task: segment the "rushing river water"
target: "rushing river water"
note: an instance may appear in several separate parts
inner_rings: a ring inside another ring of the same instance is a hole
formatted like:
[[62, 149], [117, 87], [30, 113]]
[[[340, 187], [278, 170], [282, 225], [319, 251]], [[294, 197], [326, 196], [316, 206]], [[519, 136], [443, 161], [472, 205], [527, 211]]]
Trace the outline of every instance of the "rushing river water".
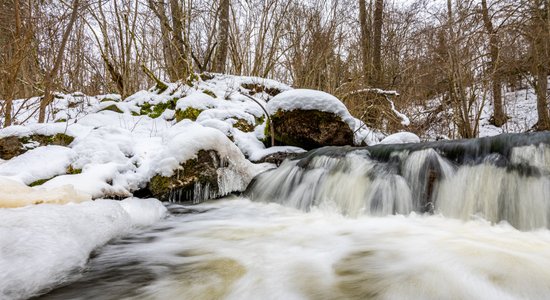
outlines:
[[[155, 224], [115, 240], [93, 252], [88, 262], [43, 292], [39, 299], [362, 299], [548, 299], [550, 288], [550, 134], [509, 135], [479, 140], [410, 145], [394, 145], [365, 148], [326, 148], [313, 151], [295, 160], [284, 162], [279, 168], [262, 174], [255, 179], [243, 197], [231, 197], [191, 206], [170, 203], [168, 216]], [[151, 211], [134, 199], [124, 204], [138, 216]], [[17, 281], [8, 290], [17, 292]], [[116, 203], [104, 202], [106, 206], [116, 208]], [[91, 232], [84, 224], [81, 232]], [[148, 206], [154, 207], [155, 200], [149, 200]]]
[[71, 283], [50, 292], [38, 299], [412, 299], [546, 299], [550, 293], [550, 232], [546, 230], [522, 232], [506, 224], [493, 225], [483, 220], [464, 222], [439, 216], [397, 216], [348, 218], [336, 213], [317, 208], [308, 213], [276, 204], [255, 203], [245, 199], [228, 199], [188, 207], [176, 205], [170, 206], [171, 215], [151, 228], [126, 238], [115, 240], [95, 253], [84, 270], [74, 275]]

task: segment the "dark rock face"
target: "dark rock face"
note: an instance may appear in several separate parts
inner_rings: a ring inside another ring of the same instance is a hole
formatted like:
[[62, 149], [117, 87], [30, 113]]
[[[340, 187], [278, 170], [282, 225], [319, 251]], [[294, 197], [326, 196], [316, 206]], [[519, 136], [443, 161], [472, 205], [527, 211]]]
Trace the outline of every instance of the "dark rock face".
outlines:
[[25, 152], [21, 143], [18, 137], [10, 136], [11, 137], [7, 137], [0, 139], [0, 158], [6, 160], [8, 160]]
[[25, 144], [37, 143], [36, 147], [37, 146], [55, 145], [64, 146], [68, 146], [74, 139], [74, 138], [65, 134], [60, 133], [51, 136], [39, 135], [33, 135], [26, 137], [21, 137], [11, 136], [0, 139], [0, 159], [8, 160], [16, 156], [20, 155], [24, 153], [28, 150], [35, 147], [25, 147]]
[[150, 181], [148, 185], [148, 189], [152, 195], [162, 201], [172, 201], [183, 202], [190, 201], [197, 203], [209, 199], [221, 196], [218, 184], [218, 168], [223, 167], [221, 160], [217, 152], [212, 150], [202, 150], [198, 152], [196, 159], [191, 159], [181, 164], [182, 169], [176, 170], [174, 175], [170, 177], [166, 177], [159, 175], [154, 176]]
[[313, 110], [304, 110], [282, 111], [278, 110], [275, 114], [271, 116], [276, 141], [285, 145], [297, 146], [307, 150], [309, 150], [325, 146], [341, 146], [354, 144], [354, 134], [348, 124], [341, 120], [339, 116], [332, 113]]
[[301, 153], [281, 152], [277, 152], [268, 155], [264, 157], [257, 161], [253, 161], [256, 163], [272, 163], [278, 166], [280, 166], [285, 159], [293, 159], [299, 155]]

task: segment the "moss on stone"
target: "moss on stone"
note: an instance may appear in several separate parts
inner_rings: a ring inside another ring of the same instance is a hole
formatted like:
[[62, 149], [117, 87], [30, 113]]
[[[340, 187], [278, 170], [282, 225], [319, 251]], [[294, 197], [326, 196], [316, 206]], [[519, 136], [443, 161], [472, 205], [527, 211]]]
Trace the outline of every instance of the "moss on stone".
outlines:
[[82, 169], [75, 168], [71, 165], [70, 164], [67, 168], [66, 173], [69, 174], [80, 174], [82, 173]]
[[206, 89], [205, 90], [201, 91], [205, 94], [210, 96], [214, 98], [218, 97], [217, 96], [213, 91]]
[[116, 99], [114, 98], [110, 98], [106, 97], [108, 98], [104, 98], [100, 100], [100, 103], [107, 102], [118, 102], [121, 100], [117, 98]]
[[37, 142], [41, 145], [39, 146], [52, 145], [67, 146], [74, 141], [74, 137], [68, 135], [63, 133], [59, 133], [52, 136], [38, 135], [32, 135], [28, 137], [24, 138], [21, 138], [21, 142], [24, 144], [32, 142]]
[[161, 200], [169, 200], [171, 194], [175, 192], [179, 195], [177, 200], [183, 201], [192, 200], [207, 200], [205, 199], [197, 199], [198, 195], [194, 195], [195, 185], [208, 186], [216, 194], [218, 193], [217, 176], [217, 168], [220, 167], [220, 159], [216, 151], [210, 150], [200, 150], [197, 154], [197, 158], [187, 160], [180, 165], [180, 169], [173, 171], [176, 173], [169, 177], [159, 175], [155, 175], [148, 184], [148, 188], [152, 195]]
[[113, 105], [110, 105], [100, 110], [101, 111], [112, 111], [118, 113], [123, 113], [115, 104], [111, 104]]
[[152, 112], [151, 105], [150, 103], [146, 102], [140, 106], [140, 115], [147, 115]]
[[281, 93], [282, 91], [276, 88], [269, 88], [261, 84], [257, 83], [243, 83], [241, 86], [246, 89], [250, 91], [249, 94], [252, 95], [263, 92], [271, 96], [275, 96]]
[[202, 81], [205, 81], [210, 80], [214, 78], [214, 75], [213, 75], [209, 73], [203, 73], [199, 74], [199, 76]]
[[146, 115], [152, 118], [157, 118], [163, 114], [163, 113], [166, 109], [170, 109], [174, 110], [175, 109], [178, 98], [173, 98], [168, 101], [163, 103], [159, 103], [155, 105], [151, 105], [151, 104], [147, 102], [143, 103], [140, 107], [140, 113], [137, 115]]
[[176, 116], [176, 121], [178, 122], [184, 119], [189, 119], [193, 121], [195, 121], [200, 114], [203, 110], [198, 109], [191, 107], [189, 107], [184, 110], [177, 110], [175, 114]]
[[23, 154], [30, 148], [23, 146], [27, 144], [35, 143], [39, 146], [54, 145], [67, 146], [74, 141], [74, 137], [61, 133], [59, 133], [52, 136], [40, 135], [33, 135], [20, 137], [14, 136], [5, 137], [0, 139], [0, 158], [4, 160], [8, 160], [14, 157]]
[[52, 177], [50, 178], [37, 180], [33, 182], [28, 186], [31, 186], [32, 187], [41, 185], [55, 177]]
[[232, 126], [244, 132], [250, 132], [254, 131], [255, 126], [254, 125], [247, 122], [246, 120], [242, 119], [236, 119], [236, 123]]

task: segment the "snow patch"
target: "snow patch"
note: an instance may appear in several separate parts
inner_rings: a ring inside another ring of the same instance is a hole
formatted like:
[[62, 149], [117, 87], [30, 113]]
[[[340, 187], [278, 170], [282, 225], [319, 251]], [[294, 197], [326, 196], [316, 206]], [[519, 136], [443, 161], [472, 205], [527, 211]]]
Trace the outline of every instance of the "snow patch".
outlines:
[[410, 132], [400, 132], [388, 136], [381, 141], [380, 144], [393, 144], [412, 143], [418, 143], [420, 142], [420, 138], [415, 134]]

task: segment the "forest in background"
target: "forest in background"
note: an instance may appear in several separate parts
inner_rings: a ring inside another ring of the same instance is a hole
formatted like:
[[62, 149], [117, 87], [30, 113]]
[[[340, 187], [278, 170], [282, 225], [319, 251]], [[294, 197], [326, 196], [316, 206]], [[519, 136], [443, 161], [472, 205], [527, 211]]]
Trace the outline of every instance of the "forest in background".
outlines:
[[[276, 79], [297, 88], [319, 89], [333, 94], [346, 104], [352, 114], [374, 128], [382, 125], [399, 127], [399, 121], [383, 98], [388, 95], [377, 89], [398, 91], [400, 96], [393, 99], [399, 110], [425, 105], [432, 99], [442, 99], [436, 110], [453, 109], [452, 121], [461, 137], [477, 137], [481, 102], [490, 101], [494, 108], [492, 123], [497, 126], [504, 124], [507, 118], [502, 92], [528, 87], [536, 91], [538, 122], [534, 130], [550, 130], [547, 95], [550, 54], [550, 6], [547, 0], [411, 0], [407, 1], [367, 0], [7, 0], [0, 2], [0, 100], [3, 127], [9, 126], [13, 115], [12, 100], [42, 95], [40, 108], [36, 112], [44, 122], [45, 108], [53, 101], [55, 92], [82, 92], [89, 95], [115, 93], [125, 97], [139, 90], [148, 88], [157, 80], [170, 81], [189, 80], [204, 72], [216, 72]], [[410, 126], [412, 131], [426, 130], [431, 121], [427, 119]]]

